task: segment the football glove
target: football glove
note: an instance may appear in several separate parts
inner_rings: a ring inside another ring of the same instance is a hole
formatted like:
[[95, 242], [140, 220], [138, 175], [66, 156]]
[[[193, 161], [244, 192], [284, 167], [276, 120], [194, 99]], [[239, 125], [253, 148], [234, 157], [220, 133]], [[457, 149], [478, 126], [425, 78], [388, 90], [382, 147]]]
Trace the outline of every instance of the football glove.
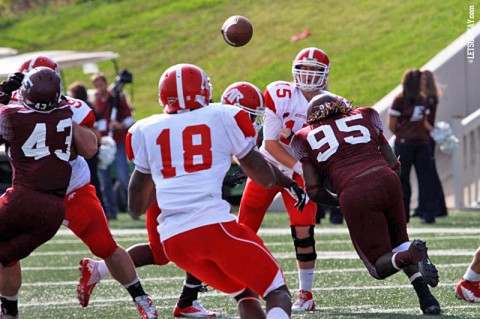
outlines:
[[300, 211], [302, 211], [306, 203], [306, 199], [307, 199], [306, 193], [303, 188], [302, 188], [295, 182], [293, 182], [290, 186], [289, 188], [290, 192], [296, 196], [297, 200], [296, 204], [293, 206], [296, 208]]
[[1, 84], [3, 88], [3, 92], [7, 94], [10, 94], [18, 89], [21, 85], [24, 77], [24, 73], [20, 72], [17, 72], [10, 74], [7, 79], [2, 82]]
[[224, 186], [232, 188], [243, 183], [246, 179], [247, 177], [244, 172], [240, 169], [239, 169], [231, 175], [226, 175], [223, 181], [223, 184]]

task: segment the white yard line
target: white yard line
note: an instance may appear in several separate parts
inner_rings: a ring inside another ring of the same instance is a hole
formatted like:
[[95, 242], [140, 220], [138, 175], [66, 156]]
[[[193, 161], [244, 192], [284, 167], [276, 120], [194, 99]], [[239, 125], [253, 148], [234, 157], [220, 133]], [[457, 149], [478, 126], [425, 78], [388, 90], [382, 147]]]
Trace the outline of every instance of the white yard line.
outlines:
[[[454, 235], [463, 234], [480, 234], [480, 228], [436, 228], [433, 227], [429, 228], [416, 228], [408, 229], [408, 233], [411, 235], [422, 234], [456, 234]], [[287, 235], [291, 235], [291, 231], [290, 228], [264, 228], [259, 230], [259, 235], [262, 236]], [[346, 228], [323, 228], [320, 226], [315, 228], [315, 235], [349, 234]], [[112, 233], [119, 236], [126, 235], [147, 235], [146, 229], [112, 229]], [[56, 236], [75, 235], [68, 229], [62, 226], [57, 233]]]

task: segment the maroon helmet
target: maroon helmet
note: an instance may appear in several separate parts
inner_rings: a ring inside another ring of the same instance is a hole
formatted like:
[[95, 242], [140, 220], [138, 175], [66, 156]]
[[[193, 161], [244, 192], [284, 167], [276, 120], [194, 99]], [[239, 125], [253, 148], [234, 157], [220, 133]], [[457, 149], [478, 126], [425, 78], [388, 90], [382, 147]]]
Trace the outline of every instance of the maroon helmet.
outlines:
[[55, 71], [47, 67], [40, 67], [33, 69], [26, 74], [19, 91], [19, 101], [25, 106], [36, 111], [43, 112], [49, 112], [57, 106], [61, 95], [61, 79]]

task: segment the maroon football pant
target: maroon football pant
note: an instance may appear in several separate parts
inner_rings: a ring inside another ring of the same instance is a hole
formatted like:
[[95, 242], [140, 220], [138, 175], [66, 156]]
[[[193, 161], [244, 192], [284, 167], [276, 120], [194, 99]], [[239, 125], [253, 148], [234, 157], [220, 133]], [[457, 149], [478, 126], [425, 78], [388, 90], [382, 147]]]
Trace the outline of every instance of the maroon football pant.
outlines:
[[5, 194], [0, 197], [0, 262], [4, 265], [25, 258], [38, 247], [53, 237], [56, 233], [61, 225], [65, 215], [65, 211], [63, 197], [38, 192], [21, 186], [16, 185], [6, 190]]
[[340, 198], [340, 206], [348, 226], [352, 242], [358, 254], [371, 274], [375, 273], [375, 263], [379, 257], [405, 242], [409, 241], [403, 205], [402, 187], [398, 177], [390, 168], [386, 167], [363, 176], [352, 179], [342, 192]]

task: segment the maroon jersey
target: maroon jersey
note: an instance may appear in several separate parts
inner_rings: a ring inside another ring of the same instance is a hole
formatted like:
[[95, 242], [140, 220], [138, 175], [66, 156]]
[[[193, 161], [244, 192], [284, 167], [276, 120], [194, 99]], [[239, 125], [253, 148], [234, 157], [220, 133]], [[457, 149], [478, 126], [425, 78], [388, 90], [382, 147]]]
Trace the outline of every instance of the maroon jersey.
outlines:
[[409, 102], [400, 94], [394, 100], [389, 113], [390, 116], [398, 118], [395, 136], [396, 134], [396, 143], [407, 144], [418, 144], [424, 142], [429, 142], [429, 135], [425, 128], [424, 123], [427, 116], [427, 104], [425, 101], [417, 105], [414, 105]]
[[328, 117], [297, 132], [294, 136], [291, 145], [297, 158], [303, 161], [308, 160], [316, 169], [319, 173], [330, 180], [336, 193], [340, 195], [350, 180], [372, 167], [381, 165], [388, 166], [387, 162], [379, 151], [379, 136], [383, 129], [383, 125], [377, 112], [371, 108], [365, 107], [354, 110], [349, 114], [340, 114]]
[[0, 108], [0, 144], [5, 143], [7, 148], [13, 170], [13, 185], [20, 185], [41, 192], [53, 192], [60, 195], [65, 192], [68, 186], [71, 173], [71, 167], [69, 163], [71, 142], [73, 137], [72, 133], [72, 112], [69, 105], [60, 106], [48, 113], [37, 112], [19, 105], [8, 105]]

